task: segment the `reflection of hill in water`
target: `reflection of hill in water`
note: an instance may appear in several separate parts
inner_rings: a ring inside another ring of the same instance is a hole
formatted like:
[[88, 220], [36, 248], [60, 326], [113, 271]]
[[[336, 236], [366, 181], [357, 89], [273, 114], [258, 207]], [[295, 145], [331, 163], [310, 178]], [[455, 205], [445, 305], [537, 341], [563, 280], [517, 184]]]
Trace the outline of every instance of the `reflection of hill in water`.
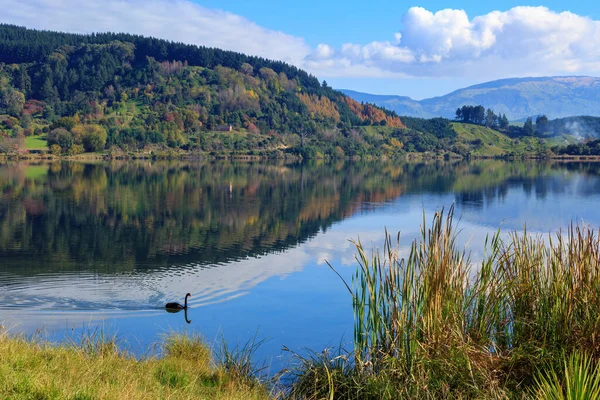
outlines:
[[[183, 290], [193, 292], [192, 306], [201, 306], [238, 297], [269, 278], [298, 272], [326, 254], [340, 254], [342, 246], [358, 232], [325, 231], [335, 223], [354, 214], [374, 209], [403, 195], [448, 194], [456, 200], [463, 222], [497, 228], [504, 219], [503, 227], [520, 227], [529, 207], [540, 207], [541, 199], [568, 195], [574, 207], [590, 207], [576, 200], [600, 194], [599, 167], [594, 164], [570, 164], [565, 166], [487, 161], [479, 162], [401, 164], [391, 163], [357, 163], [286, 165], [250, 163], [224, 163], [202, 164], [173, 163], [83, 164], [76, 163], [32, 164], [23, 163], [0, 166], [0, 311], [0, 320], [8, 312], [59, 310], [77, 313], [85, 320], [85, 310], [102, 310], [103, 315], [135, 313], [142, 310], [150, 313], [167, 300], [179, 299]], [[548, 211], [530, 214], [550, 216], [556, 202], [548, 201]]]
[[600, 193], [599, 168], [596, 164], [571, 164], [559, 167], [541, 164], [489, 161], [481, 162], [401, 164], [387, 163], [357, 163], [282, 165], [251, 163], [153, 163], [149, 162], [101, 164], [61, 163], [47, 164], [9, 164], [0, 167], [0, 256], [3, 261], [0, 270], [23, 274], [68, 270], [89, 270], [99, 272], [114, 272], [192, 264], [196, 265], [221, 264], [247, 257], [288, 249], [371, 204], [390, 201], [404, 193], [455, 193], [457, 203], [478, 218], [476, 209], [488, 201], [502, 198], [512, 189], [538, 196], [573, 191], [582, 196]]
[[34, 274], [36, 265], [44, 271], [51, 267], [117, 271], [138, 268], [158, 268], [176, 264], [216, 264], [273, 251], [283, 250], [303, 241], [354, 212], [357, 203], [385, 201], [400, 196], [401, 188], [389, 172], [362, 165], [314, 165], [310, 166], [218, 163], [201, 165], [173, 163], [93, 164], [59, 163], [48, 165], [11, 164], [0, 168], [0, 256], [13, 268], [24, 269], [26, 263]]
[[[502, 178], [490, 177], [490, 182], [483, 186], [471, 186], [465, 181], [455, 193], [455, 202], [460, 207], [462, 219], [471, 223], [497, 228], [501, 226], [507, 229], [521, 229], [527, 224], [527, 229], [545, 232], [549, 232], [559, 226], [566, 226], [572, 221], [564, 215], [587, 216], [585, 223], [594, 227], [600, 225], [600, 219], [597, 218], [597, 205], [593, 198], [600, 197], [600, 165], [595, 163], [545, 164], [514, 164], [513, 169], [523, 165], [528, 168], [521, 173], [512, 173]], [[564, 207], [568, 207], [569, 212], [565, 213]]]

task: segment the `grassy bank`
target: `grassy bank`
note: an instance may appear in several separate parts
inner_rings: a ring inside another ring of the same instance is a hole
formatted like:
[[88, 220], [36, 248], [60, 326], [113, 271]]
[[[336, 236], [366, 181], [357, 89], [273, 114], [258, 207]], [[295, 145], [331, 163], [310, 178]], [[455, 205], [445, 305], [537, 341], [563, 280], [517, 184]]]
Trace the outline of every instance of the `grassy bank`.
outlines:
[[430, 229], [422, 228], [422, 237], [413, 243], [407, 258], [401, 258], [397, 240], [389, 236], [382, 251], [368, 255], [360, 243], [356, 243], [359, 268], [351, 282], [345, 282], [352, 297], [355, 320], [353, 350], [318, 353], [302, 359], [291, 377], [291, 390], [294, 397], [310, 399], [331, 398], [356, 399], [403, 398], [487, 398], [592, 399], [600, 393], [600, 372], [596, 366], [600, 355], [600, 241], [593, 230], [575, 227], [545, 238], [516, 233], [502, 241], [498, 234], [487, 241], [486, 257], [479, 263], [472, 263], [467, 253], [455, 245], [456, 233], [451, 212], [447, 216], [436, 214]]
[[269, 397], [266, 387], [257, 382], [246, 370], [238, 368], [240, 363], [216, 363], [209, 348], [198, 338], [174, 335], [165, 339], [164, 356], [159, 358], [151, 357], [139, 360], [119, 350], [114, 341], [98, 337], [71, 345], [54, 346], [0, 333], [0, 399], [200, 399], [265, 399]]

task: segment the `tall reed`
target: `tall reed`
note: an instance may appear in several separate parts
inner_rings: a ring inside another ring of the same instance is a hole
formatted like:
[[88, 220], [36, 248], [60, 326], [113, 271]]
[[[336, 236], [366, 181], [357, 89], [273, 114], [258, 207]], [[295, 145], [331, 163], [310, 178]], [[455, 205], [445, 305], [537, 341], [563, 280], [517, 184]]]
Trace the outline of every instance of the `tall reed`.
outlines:
[[587, 227], [571, 225], [567, 231], [545, 236], [514, 232], [503, 239], [499, 231], [485, 240], [485, 257], [479, 264], [472, 263], [469, 254], [457, 244], [457, 232], [453, 207], [448, 211], [436, 212], [428, 229], [424, 216], [420, 237], [413, 242], [407, 257], [401, 257], [400, 235], [393, 237], [386, 232], [383, 251], [375, 251], [368, 255], [360, 241], [355, 242], [358, 267], [351, 283], [344, 282], [352, 296], [354, 316], [354, 358], [348, 361], [353, 367], [355, 380], [384, 376], [407, 396], [436, 395], [450, 394], [468, 397], [487, 393], [499, 398], [533, 385], [536, 372], [545, 365], [560, 365], [565, 356], [576, 351], [588, 354], [596, 361], [600, 356], [600, 241], [595, 231]]

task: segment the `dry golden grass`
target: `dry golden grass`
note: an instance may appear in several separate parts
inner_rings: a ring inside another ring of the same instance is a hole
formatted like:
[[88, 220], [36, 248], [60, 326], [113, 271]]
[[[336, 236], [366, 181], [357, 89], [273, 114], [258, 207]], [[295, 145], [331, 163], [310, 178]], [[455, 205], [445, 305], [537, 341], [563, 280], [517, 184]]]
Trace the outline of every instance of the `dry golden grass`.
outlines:
[[0, 399], [206, 399], [265, 399], [270, 397], [266, 387], [248, 377], [234, 378], [215, 363], [210, 350], [199, 338], [174, 335], [167, 337], [164, 349], [164, 356], [147, 358], [139, 360], [118, 350], [113, 340], [93, 339], [81, 344], [56, 346], [0, 333]]

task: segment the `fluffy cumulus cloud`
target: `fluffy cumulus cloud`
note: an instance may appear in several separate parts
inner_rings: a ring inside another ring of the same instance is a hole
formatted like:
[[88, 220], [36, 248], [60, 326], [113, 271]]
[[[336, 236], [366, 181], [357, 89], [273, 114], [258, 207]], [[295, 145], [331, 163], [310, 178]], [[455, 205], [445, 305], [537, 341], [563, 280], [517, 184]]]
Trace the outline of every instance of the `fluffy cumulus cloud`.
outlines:
[[419, 7], [412, 7], [403, 18], [401, 30], [393, 35], [394, 41], [374, 42], [364, 45], [348, 43], [337, 49], [331, 57], [325, 60], [312, 55], [307, 57], [307, 63], [313, 69], [334, 69], [351, 74], [356, 70], [360, 69], [373, 75], [398, 74], [412, 76], [452, 77], [465, 75], [465, 68], [474, 77], [497, 77], [501, 75], [525, 75], [587, 73], [600, 73], [600, 22], [568, 12], [556, 13], [544, 7], [516, 7], [504, 12], [496, 11], [470, 19], [464, 10], [445, 9], [434, 13]]
[[243, 17], [223, 11], [202, 7], [188, 0], [3, 0], [1, 22], [14, 23], [36, 28], [76, 32], [123, 31], [190, 43], [217, 47], [287, 61], [323, 77], [465, 77], [466, 71], [471, 78], [498, 78], [504, 76], [558, 74], [592, 74], [600, 72], [600, 22], [568, 12], [556, 13], [544, 7], [516, 7], [506, 11], [496, 11], [471, 18], [465, 11], [448, 9], [434, 12], [418, 7], [410, 8], [404, 16], [399, 30], [390, 32], [390, 40], [359, 43], [349, 43], [336, 47], [324, 43], [312, 48], [302, 38], [262, 27]]

